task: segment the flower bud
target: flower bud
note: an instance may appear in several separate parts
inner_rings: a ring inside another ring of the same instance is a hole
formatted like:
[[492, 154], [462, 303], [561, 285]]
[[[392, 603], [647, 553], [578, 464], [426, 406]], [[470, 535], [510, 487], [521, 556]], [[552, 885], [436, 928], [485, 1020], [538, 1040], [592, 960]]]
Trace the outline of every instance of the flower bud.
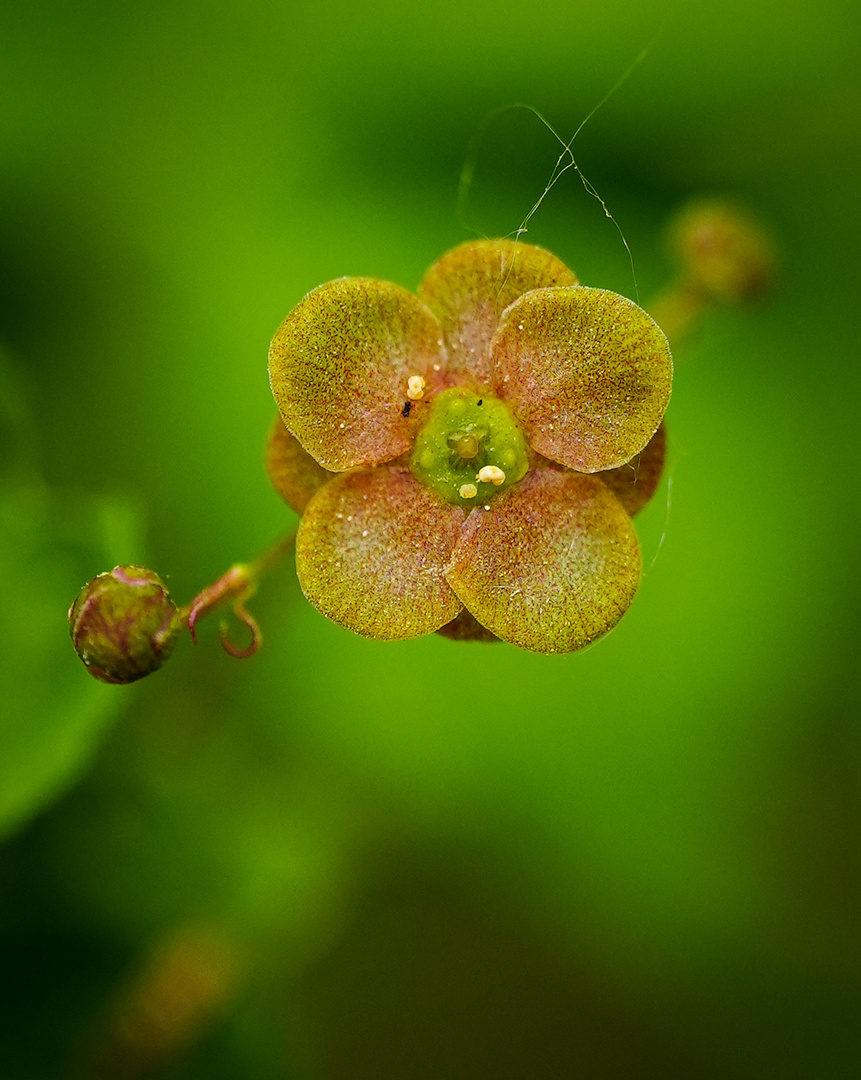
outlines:
[[718, 200], [693, 202], [681, 211], [672, 228], [671, 243], [691, 282], [708, 294], [720, 300], [748, 301], [765, 293], [774, 280], [776, 258], [773, 244], [761, 225], [745, 212], [730, 203]]
[[91, 675], [107, 683], [124, 684], [132, 682], [158, 669], [169, 656], [185, 623], [162, 581], [153, 571], [135, 566], [118, 566], [111, 571], [100, 574], [82, 589], [69, 612], [70, 632], [75, 649]]

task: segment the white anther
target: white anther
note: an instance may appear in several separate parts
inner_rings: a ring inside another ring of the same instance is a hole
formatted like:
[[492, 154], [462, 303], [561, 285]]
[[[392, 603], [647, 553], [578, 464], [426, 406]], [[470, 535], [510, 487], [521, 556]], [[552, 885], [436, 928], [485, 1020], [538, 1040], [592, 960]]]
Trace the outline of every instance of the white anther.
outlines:
[[477, 478], [480, 482], [489, 482], [496, 486], [501, 485], [505, 479], [505, 474], [503, 470], [497, 466], [493, 465], [486, 465], [479, 472]]
[[469, 499], [474, 498], [477, 494], [477, 489], [475, 485], [471, 483], [465, 483], [460, 487], [459, 492], [460, 497], [464, 499]]
[[411, 400], [419, 400], [423, 397], [426, 381], [421, 375], [414, 375], [409, 377], [408, 382], [407, 397]]

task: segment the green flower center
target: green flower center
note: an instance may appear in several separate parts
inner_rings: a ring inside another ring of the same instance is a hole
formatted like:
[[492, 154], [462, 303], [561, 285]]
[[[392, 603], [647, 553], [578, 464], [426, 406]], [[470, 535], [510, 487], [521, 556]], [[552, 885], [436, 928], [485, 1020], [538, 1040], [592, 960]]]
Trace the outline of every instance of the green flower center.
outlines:
[[433, 489], [449, 502], [465, 507], [481, 504], [523, 478], [528, 470], [528, 450], [524, 435], [504, 403], [496, 398], [478, 395], [464, 389], [452, 388], [437, 395], [431, 404], [427, 421], [417, 437], [410, 463], [413, 476]]

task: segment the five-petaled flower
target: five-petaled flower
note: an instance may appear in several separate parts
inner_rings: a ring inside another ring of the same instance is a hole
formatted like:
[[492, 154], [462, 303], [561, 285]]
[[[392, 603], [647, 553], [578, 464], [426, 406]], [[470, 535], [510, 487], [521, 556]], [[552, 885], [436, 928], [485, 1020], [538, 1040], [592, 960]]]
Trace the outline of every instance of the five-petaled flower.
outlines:
[[610, 291], [583, 287], [569, 269], [547, 250], [498, 239], [465, 244], [444, 255], [427, 273], [416, 296], [389, 282], [347, 277], [316, 288], [288, 315], [271, 344], [269, 363], [271, 385], [280, 413], [269, 442], [268, 465], [275, 487], [302, 517], [297, 538], [297, 573], [306, 596], [318, 610], [343, 627], [376, 639], [401, 639], [438, 631], [458, 637], [495, 637], [536, 652], [575, 651], [612, 628], [631, 603], [642, 573], [639, 546], [630, 518], [654, 492], [664, 462], [663, 417], [671, 392], [672, 364], [665, 336], [649, 316], [632, 302]]

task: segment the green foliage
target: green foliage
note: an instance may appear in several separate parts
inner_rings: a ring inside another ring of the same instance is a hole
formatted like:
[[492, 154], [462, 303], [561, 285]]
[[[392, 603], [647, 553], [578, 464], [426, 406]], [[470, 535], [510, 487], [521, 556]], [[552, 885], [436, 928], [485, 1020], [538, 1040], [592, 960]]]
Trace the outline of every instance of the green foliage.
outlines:
[[84, 771], [110, 721], [126, 703], [80, 676], [80, 666], [70, 662], [68, 624], [65, 615], [71, 582], [81, 582], [95, 567], [115, 557], [117, 549], [136, 547], [128, 509], [94, 495], [52, 491], [34, 473], [32, 420], [6, 358], [0, 365], [3, 441], [11, 451], [0, 479], [0, 564], [4, 570], [3, 602], [0, 606], [0, 639], [4, 644], [3, 668], [4, 702], [0, 724], [0, 834], [7, 835], [49, 804]]

